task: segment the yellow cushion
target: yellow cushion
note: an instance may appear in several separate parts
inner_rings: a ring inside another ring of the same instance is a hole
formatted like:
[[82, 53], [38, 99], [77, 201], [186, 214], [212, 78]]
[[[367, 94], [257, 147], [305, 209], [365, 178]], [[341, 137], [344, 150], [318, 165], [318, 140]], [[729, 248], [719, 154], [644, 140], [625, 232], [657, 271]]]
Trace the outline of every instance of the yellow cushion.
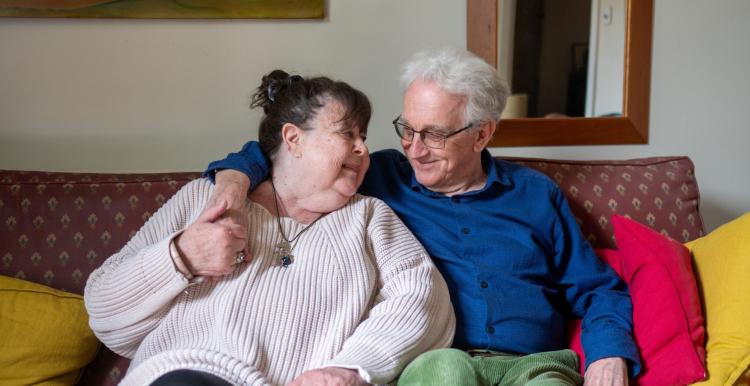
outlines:
[[81, 296], [53, 289], [39, 284], [0, 275], [0, 385], [71, 385], [78, 381], [83, 367], [93, 359], [99, 346], [98, 341], [88, 326], [88, 317]]
[[686, 244], [693, 254], [696, 267], [696, 274], [703, 301], [707, 335], [706, 356], [708, 376], [706, 381], [694, 385], [732, 385], [739, 381], [750, 365], [750, 277], [750, 212], [718, 228], [706, 236]]

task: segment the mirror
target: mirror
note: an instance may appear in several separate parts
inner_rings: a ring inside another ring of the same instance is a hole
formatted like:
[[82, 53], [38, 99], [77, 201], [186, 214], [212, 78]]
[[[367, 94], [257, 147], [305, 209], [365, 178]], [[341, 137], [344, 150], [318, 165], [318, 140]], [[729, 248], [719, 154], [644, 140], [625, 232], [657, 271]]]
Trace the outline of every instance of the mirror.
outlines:
[[[648, 142], [648, 118], [650, 79], [652, 21], [653, 17], [653, 0], [629, 0], [625, 5], [624, 65], [622, 69], [622, 115], [615, 117], [569, 118], [520, 118], [502, 119], [494, 138], [490, 143], [490, 147], [566, 145], [621, 144], [642, 144]], [[498, 48], [498, 35], [503, 42], [505, 37], [498, 34], [498, 18], [505, 20], [510, 16], [499, 9], [498, 0], [467, 0], [467, 48], [494, 66], [497, 66]]]
[[546, 117], [620, 116], [622, 112], [622, 90], [625, 38], [625, 0], [499, 0], [498, 34], [498, 68], [505, 76], [511, 86], [512, 95], [503, 116], [505, 118]]

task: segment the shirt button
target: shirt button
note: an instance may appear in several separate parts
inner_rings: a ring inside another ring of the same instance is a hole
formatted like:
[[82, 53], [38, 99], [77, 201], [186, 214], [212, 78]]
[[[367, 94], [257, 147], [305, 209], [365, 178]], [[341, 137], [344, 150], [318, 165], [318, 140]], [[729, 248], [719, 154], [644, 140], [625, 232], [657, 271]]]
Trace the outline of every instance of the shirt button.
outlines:
[[457, 197], [451, 197], [451, 201], [454, 203], [459, 203], [460, 201], [461, 200]]
[[488, 287], [488, 283], [486, 281], [482, 281], [480, 284], [481, 288], [486, 288]]
[[493, 334], [495, 330], [494, 327], [490, 326], [488, 326], [487, 325], [486, 330], [489, 334]]
[[464, 234], [469, 234], [470, 231], [469, 228], [465, 227], [463, 228], [462, 228], [461, 232]]

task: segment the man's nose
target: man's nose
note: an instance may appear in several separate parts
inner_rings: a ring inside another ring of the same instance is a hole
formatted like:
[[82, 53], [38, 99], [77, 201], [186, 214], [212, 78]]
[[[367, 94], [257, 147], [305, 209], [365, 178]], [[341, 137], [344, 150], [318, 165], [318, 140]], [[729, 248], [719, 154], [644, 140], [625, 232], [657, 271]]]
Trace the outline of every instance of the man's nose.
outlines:
[[414, 155], [421, 155], [426, 153], [430, 149], [424, 144], [423, 137], [422, 133], [415, 133], [412, 139], [411, 144], [411, 148]]
[[417, 148], [415, 150], [419, 149], [421, 151], [427, 150], [427, 145], [424, 144], [424, 133], [414, 133], [414, 137], [412, 137], [411, 142], [411, 146]]

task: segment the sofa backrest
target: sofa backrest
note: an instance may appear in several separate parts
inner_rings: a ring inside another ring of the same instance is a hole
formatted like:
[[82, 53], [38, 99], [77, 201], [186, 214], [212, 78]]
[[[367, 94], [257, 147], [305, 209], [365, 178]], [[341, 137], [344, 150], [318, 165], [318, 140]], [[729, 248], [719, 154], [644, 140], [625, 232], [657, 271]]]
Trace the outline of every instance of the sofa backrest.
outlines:
[[[88, 275], [125, 244], [154, 212], [185, 183], [200, 176], [200, 173], [115, 174], [63, 173], [0, 171], [0, 274], [28, 280], [82, 295]], [[88, 365], [79, 384], [103, 386], [116, 385], [128, 368], [129, 360], [119, 356], [102, 346], [94, 361]]]
[[188, 181], [198, 177], [199, 173], [143, 174], [107, 174], [0, 171], [0, 264], [0, 274], [28, 280], [82, 295], [87, 276], [106, 259], [120, 249], [137, 231], [148, 217]]
[[[82, 294], [88, 274], [125, 244], [151, 215], [185, 183], [199, 177], [200, 173], [168, 173], [111, 174], [27, 172], [0, 170], [0, 274], [25, 279], [72, 292]], [[697, 238], [704, 234], [703, 222], [699, 213], [699, 194], [692, 163], [688, 157], [662, 157], [619, 161], [574, 161], [524, 158], [505, 158], [538, 170], [556, 182], [565, 194], [586, 238], [596, 247], [614, 247], [610, 217], [615, 213], [628, 216], [666, 235], [683, 242]], [[88, 368], [80, 384], [95, 385], [115, 385], [127, 369], [128, 361], [104, 348]]]
[[705, 232], [703, 220], [699, 212], [700, 196], [692, 162], [687, 156], [674, 157], [656, 157], [614, 161], [609, 160], [582, 161], [505, 157], [510, 161], [516, 162], [544, 173], [560, 186], [567, 199], [584, 235], [593, 246], [599, 248], [615, 248], [611, 218], [615, 214], [629, 217], [665, 235], [681, 242], [686, 242], [703, 236]]

